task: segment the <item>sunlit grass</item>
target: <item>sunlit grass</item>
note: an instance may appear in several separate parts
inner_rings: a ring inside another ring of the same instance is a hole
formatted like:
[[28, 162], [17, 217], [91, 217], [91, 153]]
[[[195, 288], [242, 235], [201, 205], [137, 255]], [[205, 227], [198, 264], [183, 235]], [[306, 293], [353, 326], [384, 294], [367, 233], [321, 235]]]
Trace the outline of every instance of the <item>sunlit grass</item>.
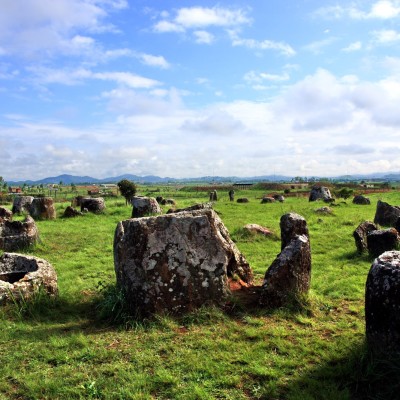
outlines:
[[[88, 398], [121, 399], [335, 399], [367, 398], [366, 386], [374, 398], [379, 398], [379, 376], [375, 366], [387, 367], [392, 375], [399, 369], [398, 359], [379, 363], [368, 358], [364, 344], [364, 287], [371, 260], [367, 255], [357, 255], [352, 232], [361, 221], [373, 219], [377, 200], [382, 199], [392, 204], [400, 204], [400, 194], [396, 192], [371, 195], [371, 206], [357, 206], [348, 201], [332, 208], [333, 215], [320, 215], [314, 211], [324, 203], [309, 203], [305, 197], [290, 197], [283, 203], [260, 204], [263, 191], [236, 192], [236, 197], [249, 197], [248, 204], [230, 203], [227, 193], [219, 193], [219, 200], [214, 206], [238, 246], [254, 269], [257, 283], [261, 282], [266, 270], [280, 251], [279, 217], [287, 212], [297, 212], [308, 220], [312, 252], [312, 282], [310, 295], [303, 307], [272, 310], [245, 310], [239, 308], [227, 313], [219, 309], [205, 308], [179, 318], [160, 316], [152, 320], [134, 321], [125, 311], [116, 288], [113, 261], [113, 237], [117, 222], [130, 217], [131, 211], [120, 198], [106, 200], [107, 208], [102, 215], [89, 214], [71, 219], [61, 218], [67, 203], [57, 203], [57, 219], [53, 221], [38, 221], [41, 242], [28, 253], [47, 259], [57, 269], [60, 295], [52, 301], [37, 299], [36, 303], [26, 307], [7, 305], [0, 310], [0, 345], [1, 363], [0, 398], [60, 399]], [[209, 200], [207, 193], [162, 190], [159, 194], [166, 198], [175, 198], [178, 208]], [[275, 232], [271, 238], [244, 234], [241, 228], [248, 223], [257, 223]], [[112, 318], [118, 310], [120, 318]]]

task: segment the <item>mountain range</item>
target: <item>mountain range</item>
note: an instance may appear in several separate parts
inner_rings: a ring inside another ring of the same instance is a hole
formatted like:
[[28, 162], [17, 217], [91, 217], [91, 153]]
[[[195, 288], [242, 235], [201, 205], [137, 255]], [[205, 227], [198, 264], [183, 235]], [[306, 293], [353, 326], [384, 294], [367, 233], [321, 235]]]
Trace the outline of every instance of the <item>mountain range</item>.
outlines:
[[[63, 185], [78, 184], [91, 184], [116, 183], [123, 179], [127, 179], [136, 183], [144, 184], [171, 183], [186, 183], [193, 182], [206, 183], [215, 183], [254, 182], [290, 182], [294, 177], [279, 175], [271, 175], [247, 177], [237, 177], [233, 176], [229, 177], [211, 176], [207, 176], [195, 178], [180, 178], [161, 177], [152, 175], [144, 176], [139, 176], [130, 174], [126, 174], [114, 177], [99, 179], [88, 176], [77, 176], [64, 174], [59, 176], [43, 178], [39, 180], [13, 181], [6, 181], [10, 185], [20, 185], [25, 184], [29, 185], [52, 184], [59, 184], [61, 181]], [[343, 181], [364, 180], [400, 181], [400, 172], [394, 172], [392, 173], [381, 173], [349, 175], [328, 178]], [[322, 177], [312, 177], [318, 180], [322, 180]]]

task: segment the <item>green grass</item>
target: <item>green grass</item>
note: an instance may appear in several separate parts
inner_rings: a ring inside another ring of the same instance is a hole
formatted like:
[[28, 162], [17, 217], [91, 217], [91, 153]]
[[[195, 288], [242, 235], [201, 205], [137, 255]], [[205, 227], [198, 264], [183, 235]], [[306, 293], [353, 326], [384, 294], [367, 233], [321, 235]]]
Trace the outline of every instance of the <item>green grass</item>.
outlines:
[[[393, 204], [400, 204], [400, 192], [391, 192], [371, 195], [371, 206], [357, 206], [348, 201], [333, 208], [333, 215], [321, 216], [314, 212], [322, 203], [308, 203], [307, 198], [288, 197], [285, 203], [259, 204], [263, 191], [236, 191], [236, 197], [249, 197], [248, 204], [229, 203], [227, 193], [221, 193], [215, 207], [239, 248], [244, 254], [255, 272], [257, 282], [261, 282], [266, 270], [280, 251], [279, 220], [282, 214], [292, 211], [303, 215], [308, 220], [312, 251], [312, 282], [310, 296], [303, 306], [273, 310], [245, 310], [239, 307], [228, 312], [212, 308], [203, 308], [180, 318], [157, 316], [153, 320], [137, 321], [131, 318], [115, 285], [113, 261], [113, 237], [117, 222], [130, 217], [131, 211], [122, 198], [106, 200], [106, 213], [99, 215], [89, 214], [73, 219], [60, 218], [68, 203], [57, 203], [58, 219], [51, 221], [37, 221], [42, 241], [28, 253], [48, 260], [57, 269], [60, 296], [52, 301], [39, 294], [30, 304], [11, 304], [0, 309], [0, 398], [13, 399], [333, 399], [395, 399], [399, 389], [398, 376], [400, 363], [398, 359], [377, 359], [367, 353], [364, 342], [364, 292], [366, 277], [372, 261], [368, 256], [356, 254], [352, 232], [361, 221], [373, 219], [378, 198]], [[206, 192], [168, 191], [164, 188], [158, 195], [176, 199], [178, 208], [209, 200]], [[267, 238], [245, 234], [241, 228], [248, 223], [257, 223], [271, 229], [276, 235]]]

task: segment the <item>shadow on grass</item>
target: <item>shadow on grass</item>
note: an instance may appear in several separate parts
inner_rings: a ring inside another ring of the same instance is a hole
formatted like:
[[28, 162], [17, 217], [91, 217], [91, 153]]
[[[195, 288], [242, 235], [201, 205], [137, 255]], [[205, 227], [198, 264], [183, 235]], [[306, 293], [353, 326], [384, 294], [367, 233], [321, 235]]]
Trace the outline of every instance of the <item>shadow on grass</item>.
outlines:
[[400, 398], [400, 355], [375, 355], [368, 351], [366, 344], [362, 343], [352, 349], [347, 353], [308, 370], [298, 378], [290, 381], [290, 386], [281, 385], [279, 389], [285, 399], [320, 399], [333, 400], [342, 399], [365, 400], [394, 400]]
[[375, 257], [372, 256], [367, 252], [360, 253], [356, 250], [352, 251], [348, 251], [341, 254], [337, 256], [337, 260], [352, 260], [361, 262], [365, 262], [372, 263], [375, 258]]

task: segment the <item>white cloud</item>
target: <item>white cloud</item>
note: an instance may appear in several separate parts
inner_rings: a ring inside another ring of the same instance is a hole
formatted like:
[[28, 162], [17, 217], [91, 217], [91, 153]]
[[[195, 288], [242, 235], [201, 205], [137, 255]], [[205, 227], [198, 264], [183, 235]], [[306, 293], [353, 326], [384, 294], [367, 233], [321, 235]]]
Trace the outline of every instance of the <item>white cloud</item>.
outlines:
[[373, 5], [369, 14], [368, 15], [369, 18], [373, 18], [388, 19], [394, 18], [400, 15], [400, 7], [397, 2], [395, 2], [387, 0], [381, 0], [373, 4]]
[[71, 70], [63, 69], [55, 69], [39, 67], [31, 67], [27, 69], [34, 74], [36, 82], [42, 85], [51, 84], [73, 85], [82, 84], [85, 80], [94, 79], [105, 81], [110, 81], [133, 88], [143, 88], [148, 89], [162, 84], [161, 82], [128, 72], [94, 72], [88, 69], [80, 68]]
[[116, 49], [108, 50], [104, 51], [100, 49], [93, 55], [92, 59], [96, 61], [96, 62], [101, 61], [106, 62], [118, 58], [125, 57], [129, 57], [139, 59], [141, 63], [148, 66], [155, 67], [163, 69], [167, 69], [171, 67], [170, 63], [161, 55], [155, 55], [144, 53], [137, 52], [133, 50], [126, 48]]
[[350, 44], [346, 47], [342, 49], [342, 51], [347, 52], [353, 52], [358, 51], [362, 49], [362, 43], [359, 41], [357, 41]]
[[254, 71], [250, 71], [245, 74], [244, 79], [246, 81], [249, 83], [261, 83], [265, 81], [280, 82], [286, 81], [290, 79], [290, 77], [288, 73], [284, 73], [280, 75], [275, 74], [263, 73], [258, 73]]
[[80, 84], [87, 79], [91, 78], [92, 74], [90, 70], [84, 68], [80, 68], [71, 70], [63, 69], [56, 69], [40, 67], [27, 67], [26, 69], [33, 74], [35, 82], [41, 85], [54, 84], [61, 84], [70, 86]]
[[279, 42], [268, 40], [259, 41], [254, 39], [243, 39], [236, 36], [232, 36], [232, 46], [241, 46], [256, 50], [275, 50], [286, 56], [294, 56], [296, 53], [294, 49], [289, 45], [283, 42]]
[[400, 77], [400, 57], [390, 57], [388, 56], [383, 59], [381, 63], [383, 67], [389, 70], [391, 75]]
[[328, 150], [333, 152], [337, 154], [346, 155], [367, 154], [375, 153], [375, 149], [373, 147], [365, 146], [357, 144], [347, 144], [345, 145], [338, 145]]
[[192, 7], [190, 8], [182, 8], [178, 10], [175, 20], [175, 22], [184, 27], [189, 28], [195, 28], [212, 26], [229, 27], [247, 24], [251, 21], [246, 15], [245, 11], [241, 9], [230, 9], [219, 7], [208, 8], [202, 7]]
[[396, 0], [381, 0], [374, 2], [369, 10], [365, 10], [358, 8], [354, 3], [347, 6], [342, 6], [338, 5], [332, 6], [322, 7], [314, 12], [314, 16], [318, 18], [339, 19], [346, 17], [348, 18], [361, 20], [372, 19], [379, 19], [386, 20], [396, 18], [400, 15], [400, 3]]
[[127, 72], [104, 72], [100, 73], [92, 73], [91, 77], [95, 79], [113, 81], [117, 82], [117, 83], [125, 85], [132, 88], [151, 88], [160, 84], [160, 82], [131, 73]]
[[158, 67], [163, 69], [167, 69], [170, 68], [170, 65], [163, 56], [156, 56], [148, 54], [143, 53], [138, 56], [142, 62], [142, 63], [147, 65], [150, 66]]
[[182, 101], [180, 92], [173, 88], [169, 90], [153, 90], [148, 93], [137, 92], [128, 88], [120, 88], [107, 92], [102, 93], [102, 97], [108, 99], [109, 102], [108, 107], [110, 111], [112, 111], [121, 116], [128, 115], [128, 116], [147, 115], [162, 116], [175, 114], [179, 110], [182, 108]]
[[[162, 33], [172, 32], [179, 33], [184, 32], [187, 30], [193, 30], [198, 33], [194, 33], [199, 43], [210, 43], [211, 35], [203, 29], [207, 28], [214, 27], [224, 28], [233, 27], [238, 27], [245, 24], [249, 24], [251, 21], [247, 15], [247, 11], [239, 8], [226, 8], [217, 6], [212, 8], [203, 7], [197, 6], [199, 7], [186, 7], [178, 9], [172, 19], [168, 13], [164, 15], [163, 19], [154, 24], [153, 29], [155, 32]], [[201, 41], [202, 39], [209, 41]]]
[[115, 27], [105, 22], [110, 12], [127, 7], [126, 1], [94, 0], [40, 0], [40, 7], [37, 0], [1, 0], [0, 5], [0, 46], [5, 53], [26, 57], [34, 57], [40, 54], [72, 54], [85, 52], [89, 47], [94, 45], [94, 41], [89, 35], [76, 35], [78, 31], [92, 33], [116, 31]]
[[[102, 94], [107, 104], [107, 123], [98, 122], [95, 126], [78, 129], [53, 122], [33, 121], [22, 118], [9, 119], [0, 130], [0, 142], [5, 143], [10, 150], [6, 160], [0, 156], [0, 168], [13, 164], [15, 177], [47, 176], [49, 168], [54, 173], [90, 174], [96, 177], [109, 176], [130, 172], [142, 175], [149, 173], [164, 176], [185, 177], [215, 174], [224, 175], [250, 176], [267, 174], [272, 171], [293, 176], [300, 174], [333, 176], [343, 173], [389, 171], [399, 167], [398, 152], [386, 150], [398, 148], [399, 115], [397, 111], [400, 105], [400, 77], [389, 76], [384, 80], [368, 83], [355, 76], [338, 77], [326, 70], [320, 69], [286, 88], [278, 96], [266, 101], [240, 101], [220, 102], [204, 107], [189, 108], [184, 104], [182, 93], [176, 89], [167, 89], [154, 86], [147, 91], [133, 89], [125, 84]], [[254, 72], [254, 78], [267, 82], [269, 77]], [[91, 79], [98, 79], [91, 70], [85, 70]], [[103, 79], [116, 79], [115, 75], [104, 75]], [[35, 141], [27, 142], [28, 137], [35, 137]], [[44, 150], [46, 157], [38, 157]], [[43, 142], [47, 146], [43, 151]]]
[[316, 41], [309, 44], [303, 47], [306, 50], [311, 52], [315, 54], [321, 54], [323, 51], [323, 49], [333, 44], [337, 39], [335, 37], [331, 37], [326, 39]]
[[153, 26], [154, 31], [158, 33], [164, 33], [173, 32], [178, 33], [186, 31], [183, 27], [175, 23], [168, 21], [163, 20], [158, 22]]
[[214, 35], [206, 31], [202, 30], [198, 31], [194, 31], [193, 33], [196, 38], [196, 42], [200, 44], [210, 44], [215, 40]]
[[400, 41], [400, 33], [394, 30], [388, 30], [384, 29], [384, 30], [375, 31], [371, 32], [374, 42], [381, 44], [389, 44]]
[[181, 129], [185, 132], [189, 131], [199, 133], [203, 135], [232, 136], [238, 133], [244, 133], [245, 129], [244, 125], [230, 114], [225, 111], [221, 110], [217, 110], [204, 118], [198, 118], [189, 120], [184, 122]]

